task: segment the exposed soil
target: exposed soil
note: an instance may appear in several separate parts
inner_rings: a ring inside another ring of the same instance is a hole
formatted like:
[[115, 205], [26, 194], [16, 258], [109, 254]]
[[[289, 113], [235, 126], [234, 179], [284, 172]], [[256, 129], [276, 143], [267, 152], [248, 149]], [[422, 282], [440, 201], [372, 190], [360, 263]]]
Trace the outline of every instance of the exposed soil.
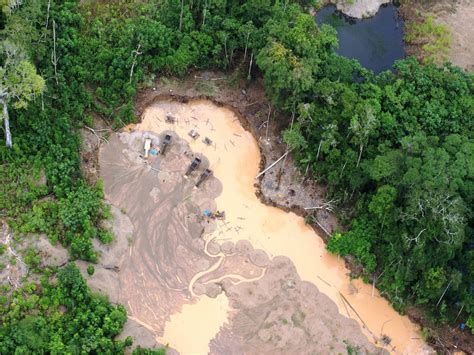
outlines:
[[[184, 179], [182, 170], [188, 165], [188, 158], [184, 154], [190, 148], [173, 133], [173, 144], [165, 156], [151, 157], [144, 165], [144, 160], [139, 156], [143, 142], [144, 133], [136, 132], [112, 136], [109, 143], [100, 152], [101, 174], [104, 180], [106, 198], [114, 205], [120, 207], [133, 223], [133, 238], [120, 264], [118, 298], [118, 302], [125, 304], [129, 310], [129, 316], [148, 328], [157, 335], [161, 334], [168, 316], [179, 311], [184, 303], [189, 303], [188, 287], [192, 277], [198, 272], [208, 268], [212, 259], [201, 253], [205, 243], [200, 237], [204, 229], [213, 229], [211, 224], [204, 226], [199, 207], [202, 203], [212, 205], [211, 201], [219, 193], [221, 186], [215, 178], [209, 179], [206, 190], [201, 189], [193, 193], [193, 182]], [[150, 133], [146, 134], [153, 139], [161, 139]], [[192, 193], [193, 199], [188, 198]]]
[[108, 142], [107, 138], [112, 131], [109, 125], [96, 114], [92, 112], [94, 127], [85, 127], [80, 130], [80, 134], [82, 139], [82, 147], [80, 155], [80, 166], [82, 174], [89, 184], [94, 185], [97, 183], [99, 167], [98, 162], [98, 150], [101, 145]]
[[[135, 112], [140, 117], [145, 109], [155, 101], [170, 96], [178, 100], [184, 101], [197, 98], [208, 98], [219, 105], [223, 105], [245, 117], [241, 124], [257, 138], [262, 156], [261, 171], [282, 155], [287, 150], [281, 140], [281, 131], [291, 119], [290, 117], [275, 117], [272, 113], [268, 130], [266, 124], [270, 107], [267, 102], [264, 93], [262, 80], [255, 80], [250, 83], [221, 73], [209, 72], [199, 72], [190, 75], [187, 79], [183, 81], [172, 79], [157, 83], [155, 87], [142, 89], [137, 96]], [[263, 202], [305, 216], [306, 212], [303, 208], [307, 206], [317, 206], [323, 204], [325, 200], [325, 188], [311, 180], [310, 176], [303, 176], [295, 166], [290, 155], [281, 163], [285, 163], [283, 172], [280, 176], [280, 184], [278, 189], [271, 190], [270, 186], [278, 186], [278, 179], [276, 174], [267, 173], [260, 180], [258, 187]], [[464, 349], [468, 354], [473, 348], [473, 338], [464, 332], [460, 335], [453, 336], [452, 332], [459, 332], [446, 325], [434, 332], [437, 339], [431, 342], [438, 350], [445, 352], [449, 349], [455, 350]], [[330, 233], [337, 229], [342, 229], [333, 213], [323, 210], [317, 210], [315, 215], [317, 223], [313, 226], [324, 239]], [[410, 308], [408, 315], [412, 320], [424, 326], [434, 327], [424, 318], [419, 316], [419, 311], [415, 315]], [[350, 258], [345, 258], [346, 266], [356, 275], [360, 274], [361, 267]]]
[[[122, 260], [133, 241], [135, 231], [133, 225], [128, 216], [124, 212], [111, 204], [111, 210], [112, 216], [111, 220], [105, 221], [106, 227], [111, 229], [115, 238], [111, 244], [105, 245], [94, 239], [94, 247], [99, 253], [98, 263], [93, 265], [95, 270], [92, 276], [87, 273], [87, 267], [91, 264], [83, 261], [76, 261], [76, 264], [93, 292], [107, 295], [110, 301], [115, 304], [120, 304], [120, 293], [121, 287], [119, 273]], [[134, 320], [129, 318], [122, 331], [117, 339], [122, 340], [129, 336], [133, 338], [133, 346], [125, 351], [130, 354], [137, 347], [159, 349], [167, 346], [157, 341], [155, 334], [148, 328]], [[178, 354], [175, 350], [167, 347], [167, 354], [172, 355]]]
[[[257, 140], [261, 154], [261, 171], [282, 156], [286, 151], [286, 147], [281, 137], [281, 132], [290, 121], [292, 117], [283, 117], [272, 110], [266, 99], [262, 81], [257, 79], [250, 83], [236, 78], [229, 77], [222, 73], [214, 72], [197, 73], [183, 81], [172, 79], [162, 83], [157, 83], [156, 87], [140, 90], [136, 98], [135, 111], [136, 117], [141, 117], [146, 108], [155, 102], [171, 97], [175, 100], [184, 102], [201, 98], [210, 100], [219, 106], [224, 106], [245, 119], [240, 122]], [[299, 215], [306, 216], [305, 207], [321, 206], [326, 200], [326, 188], [314, 182], [309, 174], [303, 175], [297, 167], [290, 153], [286, 158], [259, 179], [257, 195], [267, 204], [277, 206], [286, 211], [292, 211]], [[313, 226], [318, 229], [318, 234], [324, 238], [337, 229], [341, 229], [335, 214], [323, 209], [317, 209], [314, 213], [317, 223]]]
[[[148, 105], [165, 97], [172, 97], [177, 100], [186, 101], [191, 98], [208, 98], [219, 105], [225, 105], [245, 117], [242, 124], [258, 138], [260, 150], [262, 154], [261, 169], [277, 159], [285, 152], [285, 148], [281, 141], [280, 134], [281, 130], [284, 126], [283, 122], [288, 122], [289, 118], [276, 117], [271, 113], [269, 126], [267, 129], [268, 106], [264, 94], [262, 83], [254, 80], [251, 84], [221, 73], [201, 72], [193, 75], [184, 81], [166, 79], [162, 82], [158, 82], [155, 87], [142, 89], [137, 97], [136, 106], [136, 113], [139, 117]], [[265, 203], [277, 206], [285, 210], [292, 210], [301, 215], [305, 214], [303, 207], [323, 204], [326, 189], [310, 181], [310, 176], [302, 176], [294, 166], [291, 155], [278, 165], [284, 166], [283, 174], [278, 174], [280, 178], [279, 188], [270, 188], [278, 185], [277, 174], [269, 172], [262, 177], [259, 186], [261, 191], [260, 196]], [[437, 349], [444, 351], [448, 349], [463, 349], [468, 352], [471, 348], [471, 340], [468, 336], [461, 334], [461, 338], [468, 340], [459, 342], [460, 337], [449, 335], [454, 331], [450, 327], [446, 327], [446, 332], [438, 332]], [[319, 226], [313, 226], [318, 230], [320, 235], [324, 237], [326, 232], [331, 232], [340, 227], [335, 216], [327, 211], [318, 210], [316, 215]], [[409, 315], [415, 321], [423, 325], [429, 325], [419, 316], [419, 312], [414, 315], [410, 311]], [[357, 274], [358, 266], [352, 263], [350, 259], [346, 259], [346, 265]]]
[[6, 222], [0, 219], [0, 245], [2, 248], [2, 252], [0, 255], [0, 262], [3, 266], [0, 270], [0, 285], [7, 284], [11, 286], [13, 290], [19, 288], [21, 284], [23, 276], [27, 275], [28, 269], [22, 259], [21, 255], [14, 245], [13, 232], [9, 227]]
[[380, 354], [389, 352], [367, 344], [367, 340], [357, 335], [361, 333], [358, 323], [340, 315], [336, 306], [311, 283], [301, 281], [291, 261], [285, 257], [274, 257], [266, 269], [264, 277], [259, 280], [248, 283], [235, 284], [228, 277], [220, 284], [229, 298], [233, 309], [229, 322], [225, 324], [211, 342], [210, 349], [212, 354], [315, 354], [330, 353], [339, 354], [346, 353], [349, 347], [360, 353]]
[[[120, 206], [133, 225], [133, 241], [124, 253], [120, 236], [114, 251], [118, 266], [118, 272], [100, 269], [89, 282], [94, 288], [106, 293], [127, 307], [132, 324], [126, 327], [133, 334], [138, 334], [137, 323], [159, 338], [166, 337], [165, 324], [170, 315], [180, 312], [184, 305], [199, 302], [199, 296], [215, 298], [225, 291], [231, 307], [223, 313], [227, 331], [225, 339], [218, 335], [214, 346], [210, 348], [211, 353], [222, 354], [236, 342], [246, 353], [299, 352], [303, 346], [309, 351], [331, 350], [342, 352], [348, 345], [373, 354], [382, 351], [370, 343], [355, 320], [342, 316], [333, 302], [313, 285], [301, 281], [291, 261], [286, 258], [270, 258], [261, 250], [256, 250], [246, 241], [218, 243], [211, 241], [216, 237], [209, 233], [220, 229], [215, 220], [201, 217], [204, 208], [215, 209], [214, 199], [222, 192], [222, 184], [214, 177], [209, 178], [199, 189], [194, 188], [197, 176], [193, 175], [187, 179], [182, 177], [194, 155], [188, 145], [171, 131], [163, 132], [172, 135], [172, 143], [165, 156], [153, 156], [146, 161], [139, 156], [145, 135], [158, 142], [163, 138], [150, 132], [137, 131], [112, 135], [108, 144], [100, 149], [100, 165], [107, 199], [115, 206]], [[171, 339], [186, 353], [207, 353], [208, 343], [201, 349], [192, 340], [199, 332], [187, 338]], [[252, 341], [243, 341], [241, 331], [252, 331], [249, 327], [242, 328], [242, 317], [248, 316], [252, 318], [254, 313], [262, 322], [255, 320], [252, 326], [262, 335]], [[204, 322], [207, 327], [218, 314], [202, 314], [193, 322]], [[287, 316], [291, 323], [272, 326], [270, 319], [280, 320]], [[117, 227], [132, 233], [131, 226], [119, 220]], [[142, 343], [147, 344], [152, 342], [147, 331]], [[104, 252], [100, 260], [110, 260], [110, 255]], [[218, 332], [218, 327], [213, 334], [202, 334], [210, 339]], [[204, 155], [200, 154], [204, 168], [207, 164]], [[182, 335], [186, 334], [186, 329], [181, 329]], [[321, 336], [324, 340], [316, 341]]]
[[59, 244], [53, 245], [45, 234], [35, 235], [32, 234], [24, 235], [19, 239], [15, 239], [14, 232], [5, 221], [0, 220], [0, 245], [2, 248], [2, 253], [0, 253], [0, 263], [2, 266], [0, 269], [0, 285], [9, 284], [13, 290], [21, 287], [25, 277], [29, 276], [29, 269], [24, 260], [25, 254], [29, 248], [35, 249], [41, 258], [41, 262], [39, 266], [43, 268], [55, 266], [62, 266], [66, 264], [69, 258], [67, 250]]
[[446, 0], [437, 4], [430, 9], [435, 15], [436, 22], [446, 24], [452, 35], [452, 43], [449, 52], [449, 58], [452, 63], [468, 71], [474, 71], [474, 0], [468, 0], [448, 1]]
[[[225, 236], [235, 241], [245, 239], [265, 250], [271, 255], [286, 255], [294, 262], [301, 277], [314, 283], [321, 290], [330, 296], [339, 305], [341, 313], [344, 307], [338, 293], [361, 288], [348, 281], [345, 275], [348, 271], [337, 259], [326, 252], [323, 243], [305, 223], [303, 219], [291, 213], [287, 214], [280, 209], [270, 208], [261, 204], [263, 194], [259, 190], [255, 191], [255, 177], [258, 173], [260, 160], [259, 148], [251, 134], [243, 129], [238, 121], [242, 121], [242, 116], [235, 114], [228, 107], [220, 108], [204, 100], [193, 100], [186, 104], [167, 100], [150, 105], [143, 115], [143, 121], [138, 127], [143, 130], [152, 130], [157, 132], [172, 126], [164, 122], [166, 113], [174, 115], [178, 121], [171, 127], [182, 136], [188, 137], [187, 133], [192, 128], [213, 140], [212, 146], [207, 147], [199, 140], [191, 142], [193, 148], [205, 154], [212, 162], [213, 173], [226, 183], [222, 193], [217, 200], [218, 206], [227, 210], [226, 224], [218, 225], [217, 237]], [[364, 300], [355, 298], [350, 301], [356, 303], [365, 320], [371, 324], [371, 328], [378, 332], [380, 317], [373, 317], [373, 309], [365, 308]], [[390, 329], [399, 329], [396, 334], [402, 333], [407, 325], [399, 318], [397, 322], [391, 322]], [[370, 299], [372, 307], [386, 307], [382, 299]], [[336, 288], [323, 280], [339, 285]], [[254, 195], [259, 192], [260, 200]], [[319, 254], [319, 259], [314, 257]]]
[[[160, 349], [164, 347], [166, 348], [166, 355], [175, 355], [180, 354], [175, 350], [165, 346], [157, 341], [155, 335], [145, 327], [132, 319], [128, 319], [125, 325], [123, 330], [117, 338], [119, 340], [125, 340], [130, 335], [134, 340], [133, 344], [132, 349], [136, 348], [139, 344], [141, 348], [155, 349]], [[126, 351], [129, 353], [132, 351], [128, 350]]]
[[[474, 71], [474, 0], [436, 0], [434, 1], [404, 1], [400, 10], [407, 23], [412, 22], [419, 22], [424, 17], [430, 15], [434, 17], [435, 22], [446, 25], [450, 32], [452, 39], [451, 46], [448, 53], [448, 59], [454, 64], [470, 72]], [[422, 58], [421, 48], [426, 42], [421, 42], [406, 46], [407, 54]]]
[[346, 15], [350, 17], [362, 19], [363, 18], [368, 18], [374, 16], [378, 11], [380, 7], [384, 4], [390, 3], [392, 1], [390, 0], [336, 0], [329, 0], [328, 3], [332, 3], [336, 5], [337, 9]]

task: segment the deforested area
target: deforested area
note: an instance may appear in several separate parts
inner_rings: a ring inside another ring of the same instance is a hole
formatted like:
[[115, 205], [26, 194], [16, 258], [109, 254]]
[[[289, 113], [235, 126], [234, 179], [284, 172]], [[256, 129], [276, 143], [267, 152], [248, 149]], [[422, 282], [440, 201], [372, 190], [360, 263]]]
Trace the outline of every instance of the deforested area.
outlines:
[[[426, 14], [404, 15], [411, 3], [403, 2], [401, 16], [391, 3], [384, 16], [396, 16], [393, 22], [383, 24], [385, 34], [404, 21], [412, 57], [400, 58], [401, 49], [382, 66], [375, 65], [386, 54], [377, 32], [351, 31], [346, 27], [378, 28], [376, 9], [357, 21], [333, 9], [326, 20], [315, 22], [324, 2], [139, 0], [81, 1], [3, 1], [0, 22], [1, 93], [0, 198], [0, 354], [69, 353], [133, 353], [137, 354], [420, 353], [474, 351], [474, 251], [473, 247], [474, 147], [474, 79], [467, 55], [453, 52], [470, 47], [458, 25], [453, 48], [440, 27]], [[369, 43], [372, 67], [363, 67], [356, 59], [361, 48], [337, 48], [340, 44]], [[465, 0], [462, 11], [443, 13], [447, 25], [456, 23], [456, 13], [468, 19], [474, 10]], [[378, 8], [357, 0], [349, 8]], [[352, 41], [350, 36], [365, 36], [361, 41]]]

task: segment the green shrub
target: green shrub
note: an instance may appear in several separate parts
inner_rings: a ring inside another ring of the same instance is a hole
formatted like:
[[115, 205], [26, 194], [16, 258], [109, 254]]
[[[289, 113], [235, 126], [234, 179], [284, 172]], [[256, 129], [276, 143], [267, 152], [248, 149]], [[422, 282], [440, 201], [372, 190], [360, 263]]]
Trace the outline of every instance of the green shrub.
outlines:
[[95, 270], [95, 269], [93, 265], [88, 265], [87, 268], [87, 272], [89, 276], [92, 276], [94, 274]]
[[29, 248], [28, 248], [25, 254], [24, 259], [25, 264], [31, 269], [37, 269], [41, 263], [41, 257], [38, 252], [38, 251], [31, 247]]
[[448, 55], [452, 40], [451, 34], [448, 28], [443, 24], [435, 23], [433, 16], [429, 15], [420, 22], [411, 22], [406, 26], [405, 37], [406, 42], [415, 44], [421, 42], [427, 42], [421, 46], [423, 59], [426, 63], [430, 63], [434, 62], [441, 63], [448, 59]]

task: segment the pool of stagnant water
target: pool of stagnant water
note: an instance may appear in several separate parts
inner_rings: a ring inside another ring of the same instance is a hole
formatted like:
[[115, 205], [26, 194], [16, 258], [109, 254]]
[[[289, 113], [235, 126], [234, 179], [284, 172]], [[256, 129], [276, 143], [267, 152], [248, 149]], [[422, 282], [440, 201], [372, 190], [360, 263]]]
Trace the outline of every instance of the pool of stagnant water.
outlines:
[[336, 29], [339, 46], [336, 52], [345, 57], [358, 60], [362, 66], [377, 73], [386, 70], [390, 70], [396, 60], [403, 59], [405, 55], [403, 38], [404, 32], [404, 23], [398, 12], [398, 8], [393, 5], [382, 6], [379, 10], [376, 15], [370, 18], [360, 19], [351, 18], [338, 11], [334, 5], [329, 5], [316, 12], [315, 18], [318, 25], [325, 24], [330, 25]]

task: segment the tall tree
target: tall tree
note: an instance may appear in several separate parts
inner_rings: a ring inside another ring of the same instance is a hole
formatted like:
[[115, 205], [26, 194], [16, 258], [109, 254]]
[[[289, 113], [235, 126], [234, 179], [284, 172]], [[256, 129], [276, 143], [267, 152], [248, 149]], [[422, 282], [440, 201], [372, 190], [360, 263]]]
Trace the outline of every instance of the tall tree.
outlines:
[[10, 123], [8, 107], [11, 105], [17, 109], [25, 108], [29, 101], [33, 100], [35, 96], [41, 93], [44, 89], [45, 84], [43, 79], [37, 74], [36, 69], [27, 59], [21, 48], [7, 40], [2, 43], [1, 51], [4, 58], [3, 64], [0, 68], [0, 104], [2, 107], [2, 118], [4, 122], [6, 145], [11, 148], [12, 146], [12, 138], [10, 128]]

